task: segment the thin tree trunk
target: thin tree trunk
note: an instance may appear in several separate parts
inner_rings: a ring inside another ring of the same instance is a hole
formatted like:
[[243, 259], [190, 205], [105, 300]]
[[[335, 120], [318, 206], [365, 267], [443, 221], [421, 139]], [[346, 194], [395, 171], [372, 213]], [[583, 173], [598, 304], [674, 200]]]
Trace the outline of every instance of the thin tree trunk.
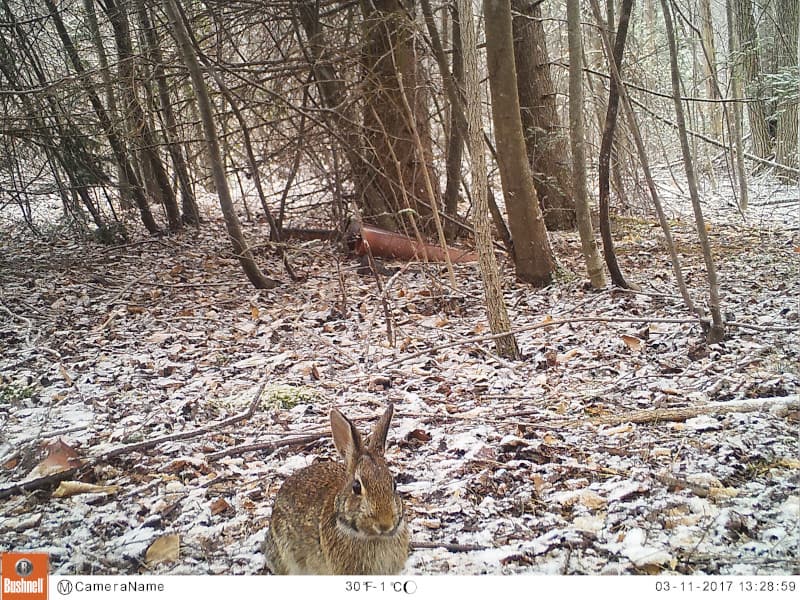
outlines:
[[580, 0], [567, 0], [568, 41], [569, 47], [569, 112], [570, 134], [573, 168], [573, 190], [578, 228], [581, 240], [583, 254], [591, 284], [596, 289], [603, 288], [606, 284], [602, 260], [599, 253], [592, 226], [591, 213], [586, 183], [584, 106], [583, 93], [583, 75], [582, 42], [580, 15]]
[[470, 0], [457, 0], [460, 28], [461, 44], [464, 55], [465, 115], [467, 123], [467, 141], [470, 148], [470, 162], [474, 205], [473, 222], [489, 322], [492, 333], [497, 334], [509, 332], [507, 336], [498, 337], [495, 342], [498, 353], [506, 358], [519, 359], [519, 352], [515, 337], [510, 333], [511, 325], [504, 300], [498, 265], [494, 254], [489, 225], [487, 195], [488, 188], [483, 133], [480, 108], [481, 104], [478, 64], [477, 39], [474, 23], [472, 4]]
[[[630, 97], [627, 93], [624, 83], [614, 61], [609, 61], [612, 78], [616, 80], [617, 86], [636, 147], [639, 159], [657, 216], [664, 235], [667, 249], [669, 253], [677, 285], [688, 310], [702, 318], [703, 316], [702, 310], [696, 308], [683, 277], [679, 259], [672, 236], [669, 224], [658, 195], [656, 186], [651, 173], [646, 149], [637, 122]], [[602, 18], [597, 0], [591, 0], [592, 9], [596, 18], [599, 22]], [[608, 54], [612, 54], [610, 41], [605, 33], [601, 32], [601, 38]]]
[[[721, 99], [719, 92], [715, 42], [714, 37], [714, 25], [711, 10], [711, 0], [699, 0], [700, 18], [701, 43], [703, 51], [702, 67], [705, 81], [706, 97], [715, 101]], [[712, 135], [718, 139], [722, 139], [723, 131], [722, 105], [718, 102], [710, 102], [708, 106], [708, 114], [710, 118]]]
[[[116, 96], [112, 82], [107, 53], [101, 35], [94, 4], [96, 0], [83, 0], [89, 30], [96, 50], [102, 79], [105, 90], [107, 110], [112, 121], [116, 123], [120, 119], [116, 100]], [[127, 180], [124, 167], [117, 162], [116, 169], [119, 187], [121, 205], [127, 209], [133, 206], [130, 191], [130, 185]]]
[[[445, 52], [438, 35], [435, 24], [429, 0], [420, 0], [424, 16], [429, 33], [433, 53], [439, 67], [450, 106], [453, 119], [453, 126], [459, 128], [462, 139], [467, 137], [467, 125], [464, 108], [463, 95], [460, 91], [454, 76], [449, 71]], [[513, 247], [509, 230], [496, 202], [492, 190], [488, 187], [488, 199], [490, 212], [498, 235], [509, 253], [513, 256]], [[497, 154], [486, 133], [483, 133], [484, 142], [495, 160], [497, 162]]]
[[719, 286], [714, 262], [700, 203], [695, 173], [686, 128], [683, 106], [681, 98], [680, 79], [674, 30], [668, 0], [660, 0], [664, 17], [669, 49], [673, 98], [678, 126], [678, 130], [689, 192], [695, 216], [696, 228], [703, 252], [709, 286], [709, 305], [712, 321], [707, 337], [708, 343], [719, 343], [725, 338], [725, 328], [722, 316], [719, 293]]
[[[610, 190], [610, 182], [609, 178], [612, 148], [618, 113], [620, 83], [612, 76], [609, 85], [609, 98], [599, 156], [599, 186], [600, 228], [606, 262], [614, 285], [624, 288], [630, 288], [623, 274], [617, 260], [611, 231], [609, 202]], [[608, 48], [607, 54], [610, 69], [615, 69], [621, 75], [621, 68], [630, 14], [632, 8], [633, 0], [623, 0], [619, 24], [614, 39], [613, 51]], [[596, 0], [592, 0], [592, 4], [598, 24], [602, 25], [600, 13]], [[603, 30], [599, 32], [603, 36]]]
[[136, 8], [140, 25], [143, 29], [150, 59], [153, 64], [158, 93], [159, 102], [164, 119], [164, 133], [167, 143], [167, 147], [177, 177], [182, 199], [182, 222], [199, 225], [200, 221], [199, 211], [189, 177], [188, 169], [180, 145], [177, 140], [178, 132], [177, 121], [170, 97], [161, 49], [156, 33], [143, 0], [135, 0]]
[[[179, 209], [167, 174], [157, 150], [155, 138], [145, 116], [137, 95], [134, 65], [134, 56], [126, 7], [120, 0], [105, 0], [106, 11], [113, 30], [119, 57], [119, 75], [121, 87], [133, 128], [132, 137], [144, 160], [143, 174], [151, 173], [154, 179], [153, 183], [166, 211], [170, 230], [177, 231], [182, 227]], [[146, 182], [151, 182], [149, 176]]]
[[527, 158], [521, 120], [513, 53], [512, 25], [510, 0], [483, 0], [485, 18], [487, 63], [492, 102], [492, 114], [497, 142], [497, 154], [502, 186], [514, 245], [514, 255], [517, 276], [523, 281], [541, 286], [551, 282], [555, 264]]
[[[447, 141], [446, 168], [446, 183], [443, 200], [446, 213], [455, 220], [458, 216], [458, 206], [464, 145], [464, 136], [455, 116], [456, 109], [450, 102], [449, 107], [449, 133]], [[457, 6], [452, 6], [452, 76], [457, 85], [463, 88], [464, 78], [463, 51], [462, 47], [459, 16]], [[458, 233], [458, 227], [454, 221], [448, 221], [445, 228], [449, 240], [454, 240]], [[425, 1], [429, 7], [429, 2]]]
[[746, 211], [749, 203], [748, 188], [748, 175], [744, 160], [743, 114], [741, 101], [739, 101], [742, 97], [741, 80], [737, 72], [737, 63], [738, 47], [734, 30], [735, 24], [735, 18], [733, 12], [732, 0], [726, 0], [726, 9], [728, 40], [728, 71], [730, 82], [730, 91], [733, 101], [732, 105], [733, 133], [732, 148], [735, 148], [735, 162], [739, 191], [738, 204], [741, 211]]
[[250, 282], [258, 289], [272, 289], [281, 283], [264, 275], [260, 270], [245, 239], [234, 207], [225, 173], [210, 100], [200, 66], [192, 46], [189, 33], [183, 21], [179, 0], [164, 0], [164, 5], [184, 63], [189, 71], [201, 116], [205, 139], [215, 185], [233, 250]]

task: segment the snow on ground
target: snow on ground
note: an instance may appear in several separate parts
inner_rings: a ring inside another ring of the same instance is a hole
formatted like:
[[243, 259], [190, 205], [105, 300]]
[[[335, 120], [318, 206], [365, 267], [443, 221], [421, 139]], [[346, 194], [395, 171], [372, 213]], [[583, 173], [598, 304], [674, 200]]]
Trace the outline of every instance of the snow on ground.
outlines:
[[[338, 406], [365, 431], [390, 400], [396, 409], [387, 455], [403, 495], [415, 545], [405, 571], [411, 574], [632, 574], [637, 573], [796, 574], [800, 549], [800, 444], [798, 438], [800, 379], [800, 214], [797, 188], [756, 181], [746, 221], [722, 192], [704, 189], [705, 212], [718, 266], [725, 318], [733, 323], [724, 342], [710, 347], [677, 293], [659, 229], [648, 219], [621, 219], [615, 227], [620, 263], [642, 292], [586, 289], [576, 235], [552, 236], [563, 269], [558, 282], [541, 291], [517, 284], [505, 259], [506, 299], [525, 359], [516, 363], [496, 356], [491, 342], [474, 340], [488, 333], [478, 272], [473, 265], [457, 266], [458, 288], [449, 290], [446, 274], [437, 265], [411, 265], [377, 291], [373, 277], [357, 276], [354, 263], [322, 242], [293, 246], [289, 259], [307, 279], [291, 284], [275, 258], [264, 252], [258, 260], [287, 283], [272, 291], [252, 290], [229, 251], [221, 224], [158, 239], [140, 235], [127, 245], [110, 247], [58, 237], [35, 239], [4, 214], [0, 239], [0, 492], [25, 479], [45, 454], [44, 444], [60, 438], [87, 465], [75, 478], [115, 489], [55, 498], [53, 486], [0, 498], [0, 549], [47, 550], [57, 574], [260, 573], [265, 564], [259, 548], [269, 521], [272, 498], [286, 475], [316, 459], [335, 455], [328, 437], [280, 445], [307, 434], [326, 434], [329, 407]], [[700, 306], [708, 296], [689, 203], [678, 194], [666, 200], [687, 281]], [[149, 546], [169, 534], [178, 534], [178, 560], [144, 562]], [[101, 459], [108, 451], [199, 428], [204, 433]], [[247, 409], [260, 383], [267, 384], [254, 416], [231, 425], [214, 425]], [[250, 226], [247, 234], [266, 240], [264, 228]], [[393, 344], [388, 341], [385, 309], [390, 314]]]

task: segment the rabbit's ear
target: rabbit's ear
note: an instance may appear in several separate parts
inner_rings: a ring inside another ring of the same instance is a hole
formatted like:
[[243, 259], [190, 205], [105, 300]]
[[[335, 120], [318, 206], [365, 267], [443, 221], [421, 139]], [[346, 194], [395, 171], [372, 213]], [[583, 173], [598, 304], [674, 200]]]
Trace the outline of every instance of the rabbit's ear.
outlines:
[[377, 454], [384, 455], [389, 425], [393, 415], [393, 404], [390, 403], [382, 416], [374, 427], [368, 441], [368, 446], [369, 450]]
[[334, 408], [330, 413], [331, 428], [333, 437], [334, 444], [338, 452], [348, 465], [358, 456], [363, 452], [363, 445], [360, 434], [352, 422], [345, 417], [341, 412]]

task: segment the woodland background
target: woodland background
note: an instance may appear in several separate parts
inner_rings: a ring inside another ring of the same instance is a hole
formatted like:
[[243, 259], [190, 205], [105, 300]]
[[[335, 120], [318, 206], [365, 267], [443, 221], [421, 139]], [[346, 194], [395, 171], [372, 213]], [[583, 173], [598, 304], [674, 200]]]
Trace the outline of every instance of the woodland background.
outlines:
[[[800, 8], [796, 0], [317, 1], [0, 0], [0, 548], [46, 549], [59, 573], [259, 573], [271, 498], [288, 473], [318, 456], [331, 457], [325, 415], [334, 404], [365, 427], [390, 399], [397, 405], [388, 456], [407, 502], [414, 546], [408, 573], [671, 573], [796, 574], [800, 544], [798, 407], [800, 172]], [[385, 248], [386, 231], [403, 236]]]

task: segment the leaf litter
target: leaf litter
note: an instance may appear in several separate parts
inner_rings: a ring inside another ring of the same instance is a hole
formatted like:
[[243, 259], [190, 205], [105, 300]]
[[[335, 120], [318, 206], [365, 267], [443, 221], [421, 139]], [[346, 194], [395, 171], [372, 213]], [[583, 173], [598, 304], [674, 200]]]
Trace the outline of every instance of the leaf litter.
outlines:
[[[486, 328], [480, 280], [475, 265], [455, 265], [459, 287], [451, 290], [440, 265], [406, 264], [378, 291], [373, 277], [357, 275], [357, 265], [325, 242], [312, 242], [289, 247], [289, 258], [306, 279], [268, 291], [254, 291], [229, 253], [221, 223], [159, 239], [142, 236], [126, 246], [108, 247], [59, 238], [35, 239], [9, 220], [2, 222], [0, 320], [0, 548], [50, 551], [55, 573], [257, 574], [265, 567], [260, 549], [275, 493], [287, 475], [317, 459], [334, 458], [326, 421], [330, 406], [342, 407], [364, 430], [388, 401], [397, 407], [387, 454], [404, 498], [414, 546], [405, 571], [410, 574], [783, 574], [796, 573], [800, 548], [800, 405], [800, 270], [797, 214], [765, 203], [748, 224], [721, 200], [707, 213], [728, 321], [735, 322], [722, 344], [706, 345], [701, 326], [687, 314], [675, 289], [660, 232], [649, 220], [624, 220], [616, 237], [621, 262], [641, 292], [586, 288], [576, 234], [552, 235], [562, 268], [558, 282], [540, 291], [516, 284], [508, 262], [503, 260], [506, 297], [524, 359], [518, 363], [496, 356]], [[701, 261], [686, 208], [676, 204], [671, 215], [685, 275], [695, 299], [707, 298]], [[50, 486], [18, 487], [50, 463]], [[279, 260], [263, 251], [258, 260], [280, 274]], [[249, 226], [252, 239], [267, 239], [264, 228]]]

